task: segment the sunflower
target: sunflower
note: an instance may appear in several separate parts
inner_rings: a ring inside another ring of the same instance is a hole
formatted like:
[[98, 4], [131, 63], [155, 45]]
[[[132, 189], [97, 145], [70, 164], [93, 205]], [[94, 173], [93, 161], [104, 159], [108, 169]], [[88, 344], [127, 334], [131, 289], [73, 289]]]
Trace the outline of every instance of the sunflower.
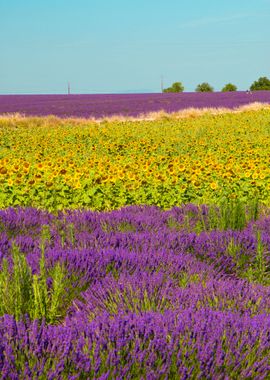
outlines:
[[68, 166], [70, 167], [74, 167], [75, 165], [76, 164], [72, 161], [69, 161]]
[[40, 163], [36, 164], [36, 168], [40, 171], [44, 171], [44, 167], [43, 163], [39, 162]]
[[117, 176], [116, 176], [112, 174], [110, 175], [109, 176], [108, 180], [113, 183], [115, 183], [117, 180]]
[[118, 177], [120, 180], [124, 179], [125, 175], [125, 174], [123, 171], [119, 171], [118, 173]]
[[201, 185], [200, 181], [196, 180], [194, 181], [192, 181], [192, 183], [195, 187], [199, 188]]
[[14, 183], [14, 182], [10, 177], [7, 182], [8, 186], [12, 186]]
[[158, 180], [163, 182], [164, 180], [164, 178], [162, 174], [158, 172], [155, 172], [154, 177]]
[[1, 167], [0, 170], [0, 174], [4, 175], [8, 173], [8, 172], [7, 168], [3, 167]]
[[132, 172], [128, 172], [127, 174], [127, 178], [130, 180], [134, 181], [136, 178], [135, 174]]
[[216, 190], [218, 187], [218, 186], [217, 182], [211, 182], [210, 186], [212, 190]]
[[141, 169], [144, 171], [148, 171], [149, 167], [149, 164], [148, 163], [144, 163], [146, 164], [142, 165]]
[[20, 166], [16, 164], [17, 165], [13, 165], [12, 169], [15, 173], [16, 172], [20, 170]]
[[109, 176], [105, 174], [101, 177], [102, 184], [103, 183], [104, 183], [108, 181], [109, 180]]
[[80, 189], [81, 187], [81, 183], [78, 181], [77, 180], [73, 186], [75, 189]]
[[168, 172], [171, 176], [172, 175], [176, 174], [175, 169], [172, 165], [170, 168], [169, 166]]
[[232, 172], [228, 171], [223, 174], [223, 178], [230, 178], [232, 176]]

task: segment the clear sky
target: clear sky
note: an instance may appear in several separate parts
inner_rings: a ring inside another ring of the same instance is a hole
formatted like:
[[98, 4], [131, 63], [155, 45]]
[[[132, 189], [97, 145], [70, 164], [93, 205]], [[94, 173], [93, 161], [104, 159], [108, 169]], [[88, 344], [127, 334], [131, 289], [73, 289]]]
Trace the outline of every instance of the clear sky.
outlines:
[[193, 91], [197, 84], [207, 81], [218, 91], [227, 82], [235, 83], [240, 90], [246, 90], [254, 80], [261, 76], [270, 76], [270, 0], [100, 0], [0, 0], [0, 94], [63, 93], [67, 92], [67, 82], [70, 81], [72, 93], [116, 93], [139, 92], [159, 92], [162, 74], [165, 88], [175, 81], [182, 81], [186, 91]]

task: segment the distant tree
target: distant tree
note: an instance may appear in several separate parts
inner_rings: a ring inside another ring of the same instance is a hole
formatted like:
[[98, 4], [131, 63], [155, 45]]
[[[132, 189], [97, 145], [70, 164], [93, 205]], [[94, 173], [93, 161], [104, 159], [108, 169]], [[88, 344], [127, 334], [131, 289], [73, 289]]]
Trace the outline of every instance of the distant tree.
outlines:
[[172, 84], [172, 86], [167, 88], [163, 90], [164, 93], [168, 93], [170, 92], [175, 93], [179, 93], [184, 91], [184, 87], [182, 83], [180, 82], [176, 82]]
[[221, 91], [224, 92], [228, 92], [237, 91], [237, 86], [231, 83], [226, 84], [224, 87], [223, 87]]
[[251, 86], [250, 85], [250, 89], [251, 91], [264, 90], [270, 90], [270, 80], [266, 77], [260, 77], [256, 82], [255, 80]]
[[200, 84], [196, 87], [196, 92], [213, 92], [214, 90], [212, 86], [209, 85], [211, 84], [204, 82]]

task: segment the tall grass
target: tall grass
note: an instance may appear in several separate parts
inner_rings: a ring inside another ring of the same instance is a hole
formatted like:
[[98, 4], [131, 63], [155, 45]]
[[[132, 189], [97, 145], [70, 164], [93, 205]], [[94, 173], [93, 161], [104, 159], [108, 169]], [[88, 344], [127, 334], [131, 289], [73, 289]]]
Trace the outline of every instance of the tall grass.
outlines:
[[246, 271], [245, 271], [243, 276], [248, 279], [248, 281], [262, 284], [263, 285], [269, 286], [270, 284], [270, 268], [268, 264], [267, 263], [266, 257], [267, 253], [269, 256], [269, 251], [267, 251], [262, 242], [261, 236], [261, 232], [257, 230], [257, 250], [255, 259], [253, 262]]
[[[12, 248], [12, 255], [13, 267], [9, 269], [9, 264], [7, 259], [3, 259], [2, 268], [0, 275], [0, 315], [11, 314], [18, 320], [27, 315], [32, 319], [45, 319], [47, 323], [54, 324], [61, 320], [64, 317], [66, 308], [70, 303], [68, 296], [68, 288], [72, 287], [71, 282], [67, 275], [64, 265], [57, 263], [49, 272], [46, 268], [45, 263], [45, 249], [46, 241], [50, 238], [48, 226], [43, 226], [40, 245], [41, 251], [41, 256], [39, 262], [39, 274], [32, 274], [31, 268], [28, 264], [24, 255], [20, 251], [17, 245], [13, 241]], [[50, 287], [47, 283], [51, 283]]]
[[226, 199], [221, 202], [220, 207], [213, 206], [209, 206], [209, 212], [208, 210], [207, 221], [205, 216], [201, 213], [201, 220], [202, 230], [211, 230], [215, 229], [222, 230], [226, 230], [230, 229], [235, 230], [243, 230], [246, 226], [248, 222], [257, 220], [259, 216], [259, 201], [256, 197], [254, 200], [247, 205], [239, 200], [240, 199], [230, 200]]

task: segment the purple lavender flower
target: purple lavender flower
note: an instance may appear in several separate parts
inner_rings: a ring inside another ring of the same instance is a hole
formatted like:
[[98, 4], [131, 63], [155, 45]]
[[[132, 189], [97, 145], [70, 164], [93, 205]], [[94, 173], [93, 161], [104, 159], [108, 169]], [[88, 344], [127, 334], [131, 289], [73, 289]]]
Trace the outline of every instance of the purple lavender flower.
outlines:
[[270, 91], [258, 91], [254, 92], [250, 95], [243, 91], [227, 93], [222, 92], [208, 93], [202, 93], [160, 94], [156, 93], [150, 94], [125, 94], [91, 95], [72, 95], [68, 96], [62, 95], [0, 95], [0, 114], [19, 112], [26, 115], [34, 115], [38, 116], [53, 115], [64, 117], [91, 117], [98, 118], [115, 115], [130, 116], [137, 116], [141, 114], [163, 110], [170, 113], [181, 110], [186, 108], [221, 107], [233, 108], [254, 102], [270, 102]]

